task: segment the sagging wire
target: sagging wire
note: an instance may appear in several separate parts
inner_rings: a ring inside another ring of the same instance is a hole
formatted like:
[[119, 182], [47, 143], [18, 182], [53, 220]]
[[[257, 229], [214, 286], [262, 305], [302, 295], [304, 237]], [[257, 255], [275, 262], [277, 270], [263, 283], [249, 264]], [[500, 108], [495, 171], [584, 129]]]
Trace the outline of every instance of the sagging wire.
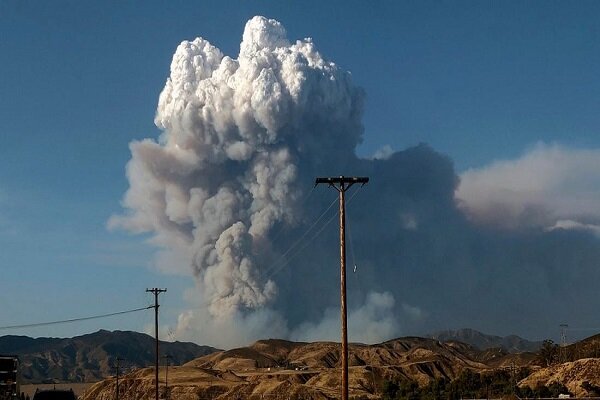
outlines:
[[37, 327], [70, 323], [89, 320], [105, 318], [114, 316], [119, 315], [127, 314], [149, 309], [155, 307], [151, 304], [150, 306], [142, 307], [134, 309], [104, 314], [61, 320], [43, 322], [17, 325], [0, 326], [0, 330], [18, 329], [25, 328]]
[[[296, 248], [303, 240], [315, 227], [323, 218], [329, 211], [337, 201], [335, 198], [329, 205], [319, 216], [307, 230], [302, 234], [300, 238], [293, 243], [282, 255], [278, 257], [277, 261], [276, 261], [268, 267], [265, 271], [269, 277], [273, 275], [271, 272], [278, 267], [280, 262], [285, 262], [286, 256]], [[308, 241], [312, 241], [314, 237]]]
[[[283, 235], [280, 235], [285, 227], [285, 223], [281, 223], [277, 230], [269, 236], [274, 237], [273, 244], [277, 243], [278, 241], [282, 236]], [[311, 197], [314, 192], [316, 187], [312, 187], [308, 194], [305, 195], [303, 199], [299, 202], [300, 206], [304, 206], [308, 201]]]
[[[299, 254], [315, 239], [316, 239], [329, 224], [339, 216], [336, 214], [329, 218], [323, 226], [299, 249], [290, 256], [280, 265], [278, 265], [276, 269], [272, 269], [265, 279], [269, 279], [273, 276], [280, 272]], [[338, 200], [336, 198], [330, 205], [327, 209], [309, 229], [309, 232], [327, 212]], [[349, 205], [354, 197], [355, 197], [362, 187], [363, 186], [359, 186], [357, 190], [355, 190], [351, 197], [348, 199], [346, 204]], [[308, 231], [302, 236], [305, 237]]]

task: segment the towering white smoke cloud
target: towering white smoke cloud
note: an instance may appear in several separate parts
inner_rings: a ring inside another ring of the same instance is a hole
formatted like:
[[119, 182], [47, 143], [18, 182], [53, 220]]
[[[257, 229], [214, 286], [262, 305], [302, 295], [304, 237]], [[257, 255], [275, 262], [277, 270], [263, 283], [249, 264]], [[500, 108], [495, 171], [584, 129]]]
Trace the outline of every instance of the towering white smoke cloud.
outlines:
[[[160, 96], [155, 123], [164, 131], [157, 141], [149, 139], [131, 143], [132, 158], [126, 169], [130, 185], [124, 199], [125, 214], [111, 218], [110, 225], [136, 232], [149, 232], [159, 251], [155, 261], [163, 272], [194, 276], [195, 289], [185, 294], [191, 308], [180, 315], [176, 332], [177, 338], [223, 347], [245, 344], [264, 337], [335, 339], [339, 301], [339, 254], [336, 231], [334, 206], [309, 235], [304, 235], [330, 203], [335, 203], [337, 193], [324, 187], [310, 193], [316, 175], [370, 175], [370, 184], [348, 203], [348, 259], [353, 265], [348, 274], [350, 338], [373, 342], [408, 333], [424, 333], [437, 329], [470, 327], [500, 334], [518, 333], [542, 338], [567, 319], [572, 326], [593, 323], [600, 302], [595, 295], [600, 278], [596, 207], [580, 199], [597, 199], [598, 188], [597, 154], [576, 154], [545, 148], [520, 161], [462, 175], [460, 209], [454, 194], [460, 182], [449, 159], [424, 144], [395, 153], [388, 146], [369, 159], [359, 159], [354, 152], [362, 137], [363, 91], [353, 85], [350, 74], [323, 57], [310, 39], [290, 43], [280, 23], [257, 16], [247, 23], [237, 59], [229, 57], [203, 39], [182, 42], [174, 54], [170, 76]], [[558, 211], [554, 218], [540, 224], [513, 223], [511, 229], [498, 229], [496, 224], [480, 224], [477, 217], [495, 216], [497, 201], [518, 212], [504, 221], [521, 221], [519, 211], [531, 198]], [[520, 171], [537, 170], [533, 180], [550, 166], [553, 171], [534, 194]], [[498, 193], [488, 182], [503, 183], [512, 193]], [[572, 184], [571, 178], [586, 176], [590, 185]], [[562, 194], [548, 204], [547, 193]], [[555, 156], [564, 162], [545, 162]], [[467, 204], [469, 219], [462, 211]]]
[[246, 24], [238, 59], [229, 58], [203, 38], [183, 42], [177, 49], [171, 65], [171, 74], [160, 96], [155, 124], [164, 131], [158, 142], [147, 140], [131, 143], [132, 158], [127, 168], [130, 186], [123, 203], [130, 212], [126, 216], [113, 218], [110, 223], [137, 232], [153, 232], [153, 242], [165, 249], [160, 258], [160, 267], [167, 272], [186, 264], [200, 282], [200, 292], [210, 303], [211, 315], [220, 316], [269, 305], [277, 296], [277, 284], [263, 276], [262, 270], [272, 258], [268, 234], [276, 223], [293, 224], [302, 217], [296, 204], [313, 175], [302, 173], [350, 158], [362, 132], [361, 118], [362, 92], [352, 85], [349, 74], [323, 58], [316, 50], [310, 39], [288, 43], [285, 30], [279, 22], [256, 16]]

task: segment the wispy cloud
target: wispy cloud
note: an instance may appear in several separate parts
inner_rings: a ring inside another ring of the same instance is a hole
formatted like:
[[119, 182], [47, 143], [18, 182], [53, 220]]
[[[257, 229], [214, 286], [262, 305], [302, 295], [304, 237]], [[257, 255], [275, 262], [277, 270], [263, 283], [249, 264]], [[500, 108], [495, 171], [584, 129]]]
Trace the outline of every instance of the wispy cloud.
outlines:
[[[474, 220], [482, 223], [509, 228], [534, 226], [548, 228], [555, 226], [560, 220], [570, 220], [585, 225], [600, 221], [600, 149], [574, 149], [555, 144], [549, 145], [540, 143], [517, 159], [497, 161], [483, 168], [466, 170], [461, 176], [461, 182], [456, 195], [466, 213]], [[575, 227], [575, 224], [563, 224], [562, 228]]]

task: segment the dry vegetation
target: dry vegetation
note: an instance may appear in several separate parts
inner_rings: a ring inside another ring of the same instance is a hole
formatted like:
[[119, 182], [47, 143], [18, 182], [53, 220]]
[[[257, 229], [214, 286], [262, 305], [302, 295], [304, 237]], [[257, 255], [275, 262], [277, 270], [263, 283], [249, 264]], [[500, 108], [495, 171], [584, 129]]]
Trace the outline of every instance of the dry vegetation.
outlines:
[[[175, 399], [330, 399], [339, 397], [340, 385], [340, 344], [326, 342], [308, 343], [298, 343], [281, 340], [262, 340], [248, 347], [219, 352], [198, 358], [179, 367], [171, 367], [168, 374], [170, 397]], [[403, 338], [376, 345], [354, 344], [350, 346], [349, 362], [350, 366], [349, 383], [351, 398], [373, 399], [381, 397], [383, 382], [412, 380], [420, 386], [425, 386], [435, 379], [454, 379], [465, 369], [480, 371], [492, 369], [485, 354], [466, 344], [454, 342], [444, 343], [432, 339], [414, 338]], [[120, 388], [120, 399], [153, 399], [154, 393], [152, 369], [143, 369], [126, 375]], [[108, 379], [93, 386], [85, 393], [84, 400], [113, 400], [115, 391], [115, 379]], [[494, 364], [513, 363], [520, 365], [529, 365], [532, 358], [503, 353], [497, 357], [487, 356]], [[165, 369], [160, 369], [161, 387], [164, 392]]]
[[[441, 342], [433, 339], [406, 337], [374, 345], [354, 344], [350, 346], [349, 359], [350, 369], [349, 379], [350, 397], [354, 399], [433, 399], [484, 398], [494, 389], [496, 397], [509, 396], [519, 392], [524, 397], [556, 396], [560, 393], [582, 396], [600, 396], [600, 359], [592, 358], [600, 348], [600, 337], [593, 337], [563, 350], [563, 357], [569, 357], [575, 360], [560, 364], [556, 359], [558, 347], [549, 342], [538, 352], [509, 353], [499, 348], [484, 350], [456, 341]], [[215, 399], [220, 400], [247, 399], [253, 400], [300, 399], [318, 400], [340, 398], [340, 345], [331, 342], [301, 343], [270, 339], [259, 341], [248, 347], [218, 352], [197, 358], [181, 366], [169, 368], [169, 399], [187, 400]], [[120, 398], [124, 400], [149, 400], [154, 398], [153, 369], [145, 368], [123, 376], [120, 387]], [[114, 400], [116, 387], [114, 379], [107, 379], [92, 386], [84, 393], [83, 400]], [[165, 397], [165, 370], [161, 367], [160, 376], [161, 396]], [[548, 367], [543, 367], [547, 360], [552, 361]]]
[[576, 396], [587, 397], [595, 397], [599, 394], [595, 388], [600, 388], [600, 359], [592, 358], [587, 358], [571, 362], [563, 363], [540, 369], [519, 382], [519, 386], [528, 386], [532, 388], [536, 387], [540, 385], [547, 386], [557, 383], [566, 386], [570, 393]]

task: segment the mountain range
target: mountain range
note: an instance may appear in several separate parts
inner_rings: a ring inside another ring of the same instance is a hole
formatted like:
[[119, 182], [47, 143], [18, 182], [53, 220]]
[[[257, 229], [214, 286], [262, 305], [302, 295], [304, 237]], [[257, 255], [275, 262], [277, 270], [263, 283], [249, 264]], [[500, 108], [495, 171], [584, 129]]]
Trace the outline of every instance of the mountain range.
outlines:
[[535, 352], [539, 350], [544, 342], [540, 341], [530, 341], [515, 335], [511, 335], [503, 337], [494, 335], [485, 334], [473, 329], [465, 328], [464, 329], [439, 331], [426, 336], [443, 342], [452, 341], [457, 341], [469, 344], [480, 350], [486, 350], [496, 348], [500, 348], [510, 353]]
[[[97, 332], [71, 338], [38, 338], [10, 335], [0, 337], [0, 354], [13, 354], [19, 356], [21, 364], [21, 376], [24, 383], [59, 382], [94, 382], [116, 373], [116, 358], [121, 358], [120, 364], [122, 372], [153, 365], [155, 358], [155, 340], [151, 336], [141, 333], [129, 331], [112, 331], [101, 330]], [[215, 351], [216, 349], [187, 342], [160, 342], [160, 354], [169, 354], [171, 365], [178, 365]]]
[[[101, 330], [97, 332], [71, 338], [37, 338], [9, 335], [0, 337], [0, 354], [17, 354], [21, 360], [22, 380], [27, 383], [36, 383], [44, 381], [59, 382], [93, 382], [114, 374], [117, 358], [123, 359], [120, 364], [123, 371], [150, 366], [154, 363], [154, 339], [146, 334], [128, 331], [111, 331]], [[508, 353], [517, 353], [538, 351], [542, 342], [532, 342], [514, 335], [503, 337], [485, 334], [472, 329], [442, 331], [429, 335], [429, 338], [442, 342], [460, 342], [472, 346], [468, 353], [475, 359], [483, 357], [502, 358]], [[187, 342], [161, 342], [161, 353], [171, 355], [171, 365], [180, 365], [202, 356], [217, 352], [214, 348]]]

